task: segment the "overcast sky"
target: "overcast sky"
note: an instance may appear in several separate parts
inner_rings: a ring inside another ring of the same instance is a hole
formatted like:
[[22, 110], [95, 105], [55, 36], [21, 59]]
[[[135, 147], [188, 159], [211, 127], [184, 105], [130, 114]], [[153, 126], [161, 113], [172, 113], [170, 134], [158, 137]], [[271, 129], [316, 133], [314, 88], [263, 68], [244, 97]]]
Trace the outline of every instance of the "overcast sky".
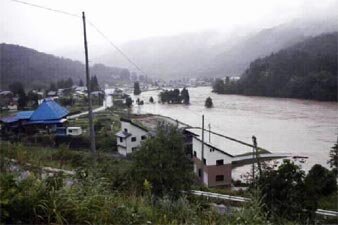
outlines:
[[[159, 36], [172, 35], [184, 32], [192, 32], [212, 29], [225, 31], [238, 27], [264, 28], [277, 25], [299, 17], [323, 15], [338, 9], [338, 0], [226, 0], [106, 0], [22, 0], [27, 2], [61, 10], [80, 15], [82, 11], [86, 12], [87, 18], [97, 25], [114, 43], [121, 44], [128, 41], [153, 36]], [[0, 42], [24, 45], [41, 51], [52, 52], [58, 49], [74, 48], [76, 46], [82, 46], [82, 21], [72, 17], [32, 7], [8, 0], [0, 0]], [[92, 47], [102, 46], [105, 41], [93, 30], [88, 27], [88, 38]], [[79, 51], [83, 50], [79, 47]]]

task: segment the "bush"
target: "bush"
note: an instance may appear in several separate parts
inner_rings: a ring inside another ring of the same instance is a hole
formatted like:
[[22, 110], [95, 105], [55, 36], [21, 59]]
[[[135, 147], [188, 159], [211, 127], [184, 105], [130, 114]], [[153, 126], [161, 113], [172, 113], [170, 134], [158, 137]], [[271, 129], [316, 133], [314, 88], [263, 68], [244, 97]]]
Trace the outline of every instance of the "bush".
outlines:
[[136, 152], [133, 156], [134, 165], [133, 170], [134, 179], [140, 189], [142, 189], [145, 180], [149, 181], [152, 186], [153, 194], [156, 196], [160, 196], [167, 195], [171, 197], [176, 198], [180, 196], [182, 190], [189, 190], [193, 182], [193, 170], [191, 161], [187, 157], [185, 153], [182, 134], [175, 127], [164, 124], [157, 128], [157, 135], [154, 137], [146, 140], [142, 145], [140, 150]]
[[[269, 216], [284, 218], [290, 220], [297, 220], [302, 221], [310, 215], [314, 215], [315, 208], [313, 205], [312, 196], [307, 195], [307, 191], [304, 184], [305, 173], [296, 165], [288, 160], [284, 160], [284, 163], [279, 166], [278, 170], [268, 170], [264, 171], [258, 181], [258, 186], [260, 190], [262, 201], [265, 209]], [[303, 208], [308, 208], [310, 212], [304, 212]]]
[[319, 197], [323, 196], [327, 196], [337, 191], [337, 181], [335, 177], [335, 174], [322, 166], [318, 164], [315, 164], [311, 169], [305, 179], [305, 183], [306, 187], [311, 193], [312, 195]]
[[212, 108], [213, 107], [213, 103], [211, 98], [209, 97], [208, 97], [205, 102], [205, 107], [210, 108]]

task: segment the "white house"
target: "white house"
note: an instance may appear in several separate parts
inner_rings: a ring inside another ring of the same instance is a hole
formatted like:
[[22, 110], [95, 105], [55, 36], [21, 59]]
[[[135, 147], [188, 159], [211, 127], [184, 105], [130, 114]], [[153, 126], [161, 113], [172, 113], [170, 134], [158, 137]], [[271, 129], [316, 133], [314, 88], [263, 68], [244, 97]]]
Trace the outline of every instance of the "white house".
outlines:
[[126, 155], [131, 153], [138, 149], [140, 146], [142, 141], [146, 140], [149, 136], [149, 134], [148, 130], [135, 123], [130, 120], [126, 119], [121, 119], [121, 129], [120, 131], [116, 133], [117, 141], [118, 152], [122, 155], [126, 156]]
[[[232, 169], [245, 165], [252, 165], [252, 163], [257, 163], [257, 159], [255, 154], [252, 154], [253, 149], [253, 145], [231, 138], [225, 138], [218, 135], [211, 135], [211, 133], [205, 132], [204, 149], [204, 157], [202, 157], [202, 141], [199, 135], [195, 131], [195, 134], [191, 129], [186, 132], [192, 132], [192, 148], [191, 152], [194, 165], [194, 172], [200, 179], [208, 187], [223, 186], [230, 186], [232, 179]], [[266, 161], [290, 157], [291, 155], [287, 153], [274, 153], [267, 152], [259, 154], [259, 161]]]
[[215, 186], [231, 186], [231, 174], [232, 166], [231, 166], [234, 156], [204, 141], [204, 158], [203, 156], [204, 166], [202, 163], [202, 141], [198, 137], [194, 136], [192, 142], [192, 150], [194, 166], [194, 172], [201, 180], [203, 176], [203, 182], [205, 185], [210, 187]]

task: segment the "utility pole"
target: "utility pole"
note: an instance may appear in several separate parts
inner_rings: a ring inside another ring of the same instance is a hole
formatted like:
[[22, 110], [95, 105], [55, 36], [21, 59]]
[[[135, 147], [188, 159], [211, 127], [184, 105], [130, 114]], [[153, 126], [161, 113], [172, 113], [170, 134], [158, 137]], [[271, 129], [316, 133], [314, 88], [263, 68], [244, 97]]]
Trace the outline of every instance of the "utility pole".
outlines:
[[211, 143], [211, 126], [209, 122], [208, 126], [209, 132], [209, 143]]
[[86, 27], [85, 12], [82, 12], [83, 24], [84, 38], [85, 58], [86, 79], [87, 84], [88, 98], [88, 108], [89, 128], [90, 133], [91, 151], [94, 156], [96, 153], [95, 136], [95, 132], [93, 123], [93, 119], [92, 104], [91, 92], [90, 75], [89, 70], [88, 53], [87, 42]]
[[258, 150], [257, 143], [257, 138], [254, 136], [252, 136], [253, 144], [256, 155], [256, 159], [259, 173], [259, 176], [263, 175], [262, 174], [261, 164], [260, 163]]
[[201, 153], [202, 169], [202, 173], [201, 176], [203, 185], [204, 183], [204, 115], [202, 115], [202, 146]]
[[[255, 178], [255, 147], [253, 144], [252, 155], [252, 181], [254, 184]], [[254, 136], [252, 136], [252, 140], [254, 141]]]

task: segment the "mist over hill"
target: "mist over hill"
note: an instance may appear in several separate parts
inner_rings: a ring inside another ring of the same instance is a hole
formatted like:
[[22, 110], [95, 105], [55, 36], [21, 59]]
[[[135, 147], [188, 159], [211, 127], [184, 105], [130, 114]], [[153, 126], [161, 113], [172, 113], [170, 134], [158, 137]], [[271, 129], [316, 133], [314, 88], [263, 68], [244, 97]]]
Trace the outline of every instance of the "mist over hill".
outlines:
[[[72, 78], [76, 83], [81, 79], [85, 82], [85, 67], [83, 63], [76, 61], [36, 51], [36, 50], [16, 45], [2, 43], [0, 46], [0, 88], [5, 89], [11, 83], [18, 81], [23, 83], [27, 87], [44, 87], [48, 86], [50, 82], [54, 82], [61, 79]], [[129, 79], [130, 74], [128, 69], [115, 67], [110, 67], [100, 64], [95, 64], [90, 69], [92, 75], [96, 75], [100, 83], [109, 83], [115, 79]]]
[[[122, 46], [122, 50], [140, 66], [149, 76], [154, 77], [168, 79], [173, 79], [183, 77], [199, 77], [203, 76], [210, 77], [238, 76], [241, 75], [250, 63], [257, 58], [266, 56], [272, 53], [293, 45], [304, 40], [309, 37], [338, 30], [338, 23], [337, 16], [328, 16], [324, 18], [308, 19], [299, 19], [274, 27], [253, 32], [246, 32], [242, 30], [225, 33], [213, 31], [183, 34], [169, 37], [158, 37], [139, 40], [129, 42]], [[116, 52], [108, 52], [97, 59], [108, 65], [113, 65], [125, 67], [131, 69], [135, 69]]]

